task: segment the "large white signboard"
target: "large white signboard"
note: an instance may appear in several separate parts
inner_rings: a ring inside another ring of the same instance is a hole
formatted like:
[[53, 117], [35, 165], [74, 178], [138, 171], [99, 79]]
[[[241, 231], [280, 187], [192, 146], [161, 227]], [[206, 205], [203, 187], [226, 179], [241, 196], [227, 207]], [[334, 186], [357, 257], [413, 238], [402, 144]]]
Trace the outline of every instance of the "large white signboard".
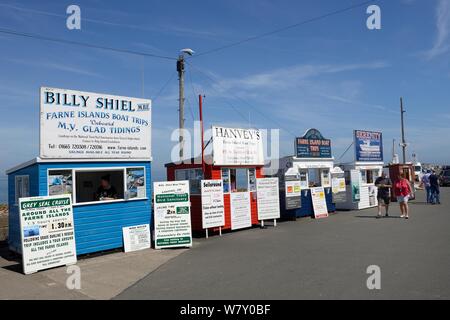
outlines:
[[106, 159], [151, 159], [151, 100], [61, 89], [42, 87], [40, 93], [40, 157], [51, 159], [83, 159], [87, 158]]
[[189, 189], [189, 181], [173, 181], [169, 182], [154, 182], [154, 212], [155, 234], [155, 249], [177, 247], [185, 247], [192, 246], [192, 238]]
[[59, 266], [74, 264], [77, 260], [72, 206], [70, 194], [58, 196], [23, 198], [19, 199], [20, 221], [20, 226], [23, 260], [23, 270], [25, 274], [35, 273], [41, 270], [52, 268]]
[[123, 228], [124, 251], [127, 252], [140, 251], [138, 250], [148, 249], [151, 247], [150, 228], [149, 224], [140, 225], [127, 227]]
[[219, 127], [213, 126], [212, 128], [213, 150], [213, 159], [214, 165], [264, 165], [262, 134], [261, 130], [253, 129], [243, 129]]
[[325, 192], [323, 187], [315, 187], [317, 188], [312, 188], [310, 189], [311, 193], [313, 206], [314, 210], [314, 214], [316, 219], [324, 218], [328, 217], [328, 210], [326, 201]]
[[231, 193], [230, 197], [231, 207], [231, 229], [234, 230], [251, 227], [252, 225], [251, 217], [251, 213], [250, 192], [238, 192], [236, 193]]
[[276, 219], [280, 218], [280, 213], [279, 190], [279, 183], [278, 178], [263, 178], [261, 179], [257, 179], [257, 198], [258, 216], [258, 220], [263, 221], [263, 220]]
[[202, 180], [201, 183], [202, 211], [202, 225], [203, 229], [225, 226], [224, 198], [223, 191], [223, 180]]

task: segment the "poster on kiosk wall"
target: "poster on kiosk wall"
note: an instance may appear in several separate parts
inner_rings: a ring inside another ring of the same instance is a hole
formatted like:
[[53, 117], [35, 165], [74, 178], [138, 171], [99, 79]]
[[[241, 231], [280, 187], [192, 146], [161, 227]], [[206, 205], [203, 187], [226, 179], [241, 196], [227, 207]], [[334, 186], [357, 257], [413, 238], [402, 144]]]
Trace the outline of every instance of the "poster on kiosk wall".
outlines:
[[250, 194], [249, 192], [236, 192], [230, 194], [231, 212], [231, 229], [236, 230], [246, 228], [252, 227], [251, 215], [251, 211]]
[[301, 208], [302, 204], [301, 195], [301, 182], [299, 177], [295, 175], [287, 175], [284, 177], [285, 183], [285, 206], [286, 210], [290, 210], [297, 209]]
[[359, 170], [351, 170], [350, 173], [351, 182], [351, 186], [352, 202], [356, 203], [359, 202], [360, 202], [360, 196], [361, 178], [361, 174]]
[[22, 246], [23, 270], [25, 274], [30, 274], [42, 270], [66, 265], [75, 264], [77, 260], [72, 205], [70, 194], [57, 196], [23, 198], [19, 199], [20, 223], [21, 240]]
[[264, 165], [262, 134], [261, 130], [255, 129], [245, 129], [220, 127], [212, 126], [213, 161], [214, 165], [231, 165], [235, 166], [242, 165]]
[[202, 214], [202, 228], [205, 229], [219, 227], [225, 226], [224, 198], [223, 191], [223, 180], [202, 180], [201, 183]]
[[151, 100], [63, 89], [42, 87], [40, 91], [40, 158], [47, 159], [140, 159], [151, 160]]
[[335, 168], [331, 173], [333, 203], [337, 204], [338, 203], [345, 203], [347, 200], [346, 192], [346, 188], [345, 173], [341, 170], [339, 168]]
[[188, 247], [192, 246], [191, 216], [190, 211], [190, 202], [189, 181], [172, 181], [168, 182], [154, 182], [154, 217], [155, 249], [178, 247]]
[[314, 213], [316, 219], [327, 218], [329, 215], [326, 201], [325, 192], [323, 187], [315, 187], [317, 188], [312, 188], [310, 189], [311, 193], [314, 212]]
[[260, 221], [276, 219], [280, 219], [280, 212], [279, 189], [279, 183], [278, 178], [262, 178], [257, 180], [257, 197], [258, 219]]

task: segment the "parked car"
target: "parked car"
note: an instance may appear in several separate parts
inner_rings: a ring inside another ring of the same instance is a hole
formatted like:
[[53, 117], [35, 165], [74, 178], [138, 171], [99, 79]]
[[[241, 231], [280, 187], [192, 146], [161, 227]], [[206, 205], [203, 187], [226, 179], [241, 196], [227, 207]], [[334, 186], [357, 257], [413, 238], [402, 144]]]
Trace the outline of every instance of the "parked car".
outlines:
[[445, 169], [447, 170], [443, 170], [440, 175], [440, 180], [441, 186], [450, 186], [450, 169]]

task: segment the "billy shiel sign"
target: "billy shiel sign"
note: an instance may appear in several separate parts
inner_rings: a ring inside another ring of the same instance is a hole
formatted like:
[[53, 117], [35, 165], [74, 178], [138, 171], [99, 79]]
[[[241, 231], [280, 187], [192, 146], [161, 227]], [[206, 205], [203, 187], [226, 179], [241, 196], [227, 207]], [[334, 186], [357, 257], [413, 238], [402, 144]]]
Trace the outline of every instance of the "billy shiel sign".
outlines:
[[190, 202], [189, 181], [173, 181], [169, 182], [154, 182], [154, 207], [155, 239], [155, 249], [178, 247], [188, 247], [192, 246], [191, 216], [190, 209]]
[[279, 190], [279, 183], [278, 178], [262, 178], [257, 180], [257, 198], [258, 216], [258, 220], [263, 221], [265, 220], [278, 219], [280, 218], [280, 213]]
[[356, 161], [363, 162], [383, 162], [383, 147], [382, 132], [376, 132], [360, 130], [355, 130], [354, 133], [355, 149], [356, 157]]
[[322, 187], [318, 187], [314, 188], [311, 188], [312, 204], [313, 202], [314, 214], [316, 219], [326, 218], [329, 216], [328, 211], [325, 194], [324, 188]]
[[262, 133], [259, 129], [243, 129], [219, 127], [214, 126], [212, 127], [213, 151], [213, 159], [214, 165], [264, 165]]
[[23, 260], [23, 270], [25, 274], [30, 274], [42, 270], [65, 265], [75, 264], [77, 260], [72, 205], [70, 196], [59, 196], [24, 198], [19, 199], [21, 236]]
[[142, 99], [62, 89], [42, 87], [40, 91], [40, 158], [49, 159], [151, 159], [151, 101]]
[[217, 227], [221, 227], [225, 225], [224, 199], [223, 190], [223, 180], [202, 180], [201, 183], [202, 211], [202, 225], [203, 229], [213, 228]]

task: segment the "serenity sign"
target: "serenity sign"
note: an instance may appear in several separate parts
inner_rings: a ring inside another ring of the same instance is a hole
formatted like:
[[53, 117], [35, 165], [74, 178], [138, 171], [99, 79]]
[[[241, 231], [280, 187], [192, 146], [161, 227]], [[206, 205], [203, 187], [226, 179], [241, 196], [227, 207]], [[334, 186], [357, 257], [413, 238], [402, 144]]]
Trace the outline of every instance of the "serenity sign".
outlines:
[[213, 159], [214, 165], [264, 165], [263, 147], [262, 138], [262, 132], [257, 129], [243, 129], [219, 127], [213, 126], [212, 128], [213, 150]]
[[40, 157], [48, 159], [83, 159], [87, 158], [106, 159], [151, 159], [151, 100], [61, 89], [42, 87], [40, 93]]

